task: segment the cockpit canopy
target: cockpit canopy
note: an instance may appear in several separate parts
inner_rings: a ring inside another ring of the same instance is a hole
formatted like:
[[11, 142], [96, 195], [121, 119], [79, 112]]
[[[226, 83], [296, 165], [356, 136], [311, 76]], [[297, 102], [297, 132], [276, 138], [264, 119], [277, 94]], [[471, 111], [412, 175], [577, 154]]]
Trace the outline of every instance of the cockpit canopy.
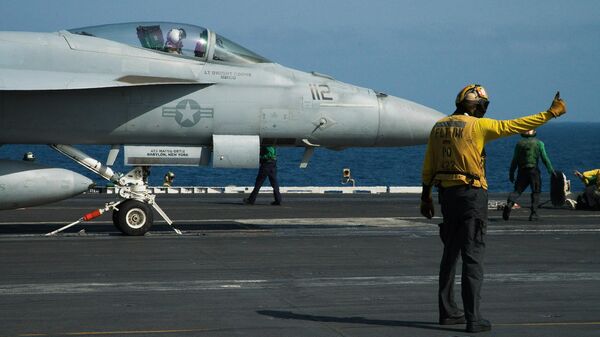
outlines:
[[249, 50], [218, 34], [211, 32], [207, 29], [199, 26], [184, 24], [164, 22], [133, 22], [135, 23], [113, 24], [78, 28], [69, 30], [70, 33], [96, 37], [123, 43], [131, 46], [144, 48], [188, 58], [192, 58], [200, 60], [239, 64], [258, 63], [270, 63], [271, 61]]

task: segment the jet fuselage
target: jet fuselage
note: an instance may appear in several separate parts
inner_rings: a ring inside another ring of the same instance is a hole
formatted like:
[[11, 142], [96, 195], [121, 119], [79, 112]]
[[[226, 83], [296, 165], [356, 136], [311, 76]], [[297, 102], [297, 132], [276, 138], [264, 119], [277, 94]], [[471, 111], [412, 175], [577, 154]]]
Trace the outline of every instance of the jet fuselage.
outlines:
[[274, 63], [232, 64], [196, 60], [131, 46], [103, 39], [61, 31], [57, 33], [0, 33], [0, 120], [3, 131], [0, 135], [0, 143], [135, 144], [170, 144], [211, 145], [213, 135], [259, 135], [262, 142], [288, 146], [303, 146], [303, 140], [319, 145], [336, 148], [356, 146], [402, 146], [424, 143], [432, 125], [442, 115], [436, 111], [415, 103], [338, 81], [324, 75], [297, 71]]

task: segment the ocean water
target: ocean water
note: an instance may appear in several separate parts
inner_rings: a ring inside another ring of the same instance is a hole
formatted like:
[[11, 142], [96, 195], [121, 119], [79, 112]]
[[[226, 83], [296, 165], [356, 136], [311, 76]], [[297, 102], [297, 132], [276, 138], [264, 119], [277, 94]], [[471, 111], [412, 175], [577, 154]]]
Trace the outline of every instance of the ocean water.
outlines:
[[[341, 186], [342, 169], [350, 168], [357, 186], [421, 186], [421, 170], [425, 145], [401, 148], [351, 148], [341, 151], [317, 149], [307, 169], [300, 169], [299, 164], [303, 154], [303, 148], [278, 148], [278, 177], [282, 186]], [[555, 169], [564, 172], [571, 181], [573, 191], [583, 190], [583, 186], [572, 173], [575, 170], [586, 170], [600, 167], [600, 123], [585, 123], [551, 122], [538, 129], [538, 138], [545, 143], [548, 155]], [[149, 184], [155, 186], [161, 185], [165, 173], [170, 170], [176, 174], [174, 186], [226, 186], [230, 185], [245, 186], [253, 185], [256, 174], [256, 169], [217, 169], [210, 167], [152, 167]], [[506, 192], [512, 190], [512, 185], [508, 180], [508, 172], [515, 145], [521, 137], [517, 135], [490, 142], [486, 147], [488, 157], [487, 174], [490, 192]], [[25, 152], [30, 151], [34, 152], [37, 162], [44, 165], [67, 168], [85, 175], [96, 181], [100, 185], [106, 185], [106, 181], [45, 145], [5, 145], [0, 148], [0, 158], [20, 160]], [[109, 146], [77, 146], [98, 160], [105, 161], [109, 150]], [[122, 150], [113, 168], [121, 173], [132, 169], [123, 165]], [[544, 191], [549, 191], [549, 176], [540, 161]]]

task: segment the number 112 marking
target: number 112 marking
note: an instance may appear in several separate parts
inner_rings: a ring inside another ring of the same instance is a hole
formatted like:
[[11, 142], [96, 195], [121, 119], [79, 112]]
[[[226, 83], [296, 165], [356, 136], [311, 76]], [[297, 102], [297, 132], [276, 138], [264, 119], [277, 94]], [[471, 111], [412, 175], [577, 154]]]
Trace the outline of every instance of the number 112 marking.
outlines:
[[311, 95], [313, 100], [333, 100], [333, 97], [330, 96], [331, 92], [329, 86], [324, 84], [319, 85], [315, 84], [309, 84], [310, 92], [311, 90]]

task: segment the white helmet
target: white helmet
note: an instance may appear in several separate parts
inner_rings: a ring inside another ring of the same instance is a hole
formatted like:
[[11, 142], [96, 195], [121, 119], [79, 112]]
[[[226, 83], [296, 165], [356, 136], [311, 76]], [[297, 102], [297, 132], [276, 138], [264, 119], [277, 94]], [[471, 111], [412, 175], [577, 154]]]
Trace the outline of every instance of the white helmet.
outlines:
[[522, 136], [525, 137], [529, 137], [536, 136], [536, 130], [534, 129], [532, 129], [521, 133]]
[[186, 33], [184, 29], [182, 28], [173, 28], [168, 32], [167, 36], [167, 40], [165, 45], [167, 48], [176, 49], [180, 49], [182, 46], [182, 40], [186, 37]]
[[35, 161], [35, 157], [33, 153], [32, 152], [28, 152], [24, 154], [23, 159], [25, 161]]

